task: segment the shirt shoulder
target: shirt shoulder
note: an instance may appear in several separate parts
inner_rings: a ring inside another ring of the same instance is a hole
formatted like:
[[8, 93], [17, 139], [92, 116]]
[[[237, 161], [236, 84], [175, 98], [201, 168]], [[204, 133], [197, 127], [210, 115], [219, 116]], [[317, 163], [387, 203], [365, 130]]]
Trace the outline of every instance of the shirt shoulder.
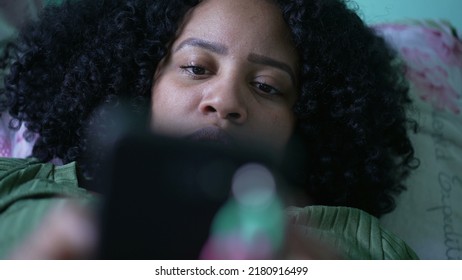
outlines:
[[402, 240], [392, 233], [381, 227], [378, 219], [361, 210], [347, 207], [319, 206], [308, 206], [303, 208], [295, 207], [289, 207], [286, 212], [289, 217], [289, 221], [304, 235], [321, 239], [332, 246], [342, 254], [344, 258], [351, 259], [418, 259], [418, 257], [412, 249]]
[[84, 205], [91, 205], [97, 201], [97, 196], [78, 186], [75, 163], [71, 163], [61, 166], [56, 166], [50, 163], [42, 163], [34, 159], [26, 159], [0, 158], [0, 258], [5, 258], [10, 250], [30, 233], [40, 222], [48, 211], [55, 205], [71, 200]]

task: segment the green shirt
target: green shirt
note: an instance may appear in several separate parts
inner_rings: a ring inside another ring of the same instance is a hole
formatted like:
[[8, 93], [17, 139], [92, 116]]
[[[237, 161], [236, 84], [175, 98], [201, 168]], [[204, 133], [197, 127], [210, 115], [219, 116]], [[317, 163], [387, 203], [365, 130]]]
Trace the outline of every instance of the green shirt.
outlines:
[[77, 185], [75, 164], [73, 163], [62, 166], [55, 166], [52, 164], [44, 164], [32, 159], [22, 159], [0, 158], [0, 259], [6, 258], [11, 249], [26, 237], [40, 222], [51, 207], [64, 202], [69, 199], [75, 199], [83, 203], [91, 203], [96, 200], [96, 197]]
[[[89, 205], [98, 201], [97, 196], [79, 187], [77, 179], [75, 162], [60, 166], [56, 166], [50, 163], [41, 163], [33, 159], [22, 159], [0, 158], [0, 259], [8, 258], [8, 253], [28, 235], [41, 221], [51, 206], [64, 202], [69, 199], [75, 199]], [[342, 256], [348, 259], [417, 259], [416, 254], [401, 240], [381, 227], [377, 219], [360, 210], [344, 207], [308, 206], [303, 208], [289, 207], [286, 211], [290, 221], [298, 228], [303, 235], [319, 238], [341, 252]]]

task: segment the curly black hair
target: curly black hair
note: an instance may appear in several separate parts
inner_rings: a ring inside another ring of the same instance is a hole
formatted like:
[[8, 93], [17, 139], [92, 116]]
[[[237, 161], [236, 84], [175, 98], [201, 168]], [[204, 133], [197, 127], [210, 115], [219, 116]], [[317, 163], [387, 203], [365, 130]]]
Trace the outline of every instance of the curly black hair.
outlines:
[[[293, 109], [297, 118], [297, 133], [304, 139], [307, 168], [303, 172], [305, 180], [302, 185], [315, 204], [357, 207], [378, 216], [394, 209], [394, 196], [405, 188], [403, 182], [415, 162], [413, 147], [407, 135], [411, 122], [406, 115], [406, 107], [410, 102], [407, 83], [404, 78], [404, 67], [397, 61], [395, 52], [387, 43], [362, 21], [348, 3], [340, 0], [272, 0], [280, 6], [284, 18], [290, 29], [300, 57], [300, 96]], [[24, 122], [29, 132], [40, 135], [33, 149], [33, 156], [44, 162], [59, 157], [64, 163], [78, 161], [83, 172], [90, 172], [93, 167], [84, 160], [89, 144], [87, 129], [94, 121], [96, 108], [103, 104], [115, 104], [121, 100], [129, 100], [132, 108], [147, 115], [142, 107], [149, 103], [153, 76], [158, 63], [167, 53], [168, 49], [186, 12], [198, 4], [201, 0], [116, 0], [108, 1], [86, 0], [70, 0], [59, 6], [48, 6], [42, 13], [39, 20], [24, 27], [17, 40], [7, 50], [2, 62], [8, 70], [2, 95], [6, 96], [6, 106], [16, 122], [15, 127]]]

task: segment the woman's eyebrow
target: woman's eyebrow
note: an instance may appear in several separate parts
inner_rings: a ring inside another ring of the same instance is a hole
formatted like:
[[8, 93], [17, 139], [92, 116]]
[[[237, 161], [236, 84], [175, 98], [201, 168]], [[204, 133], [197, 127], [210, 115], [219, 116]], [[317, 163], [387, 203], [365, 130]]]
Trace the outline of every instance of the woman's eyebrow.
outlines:
[[[192, 37], [184, 40], [175, 48], [174, 52], [176, 52], [183, 48], [187, 46], [199, 47], [220, 55], [227, 55], [229, 51], [226, 45], [215, 42], [208, 41], [201, 39]], [[292, 82], [295, 84], [295, 75], [293, 69], [287, 64], [269, 57], [253, 53], [251, 53], [247, 58], [249, 62], [258, 64], [265, 65], [277, 68], [287, 73], [290, 77]]]
[[253, 53], [251, 53], [247, 58], [249, 62], [253, 62], [253, 63], [265, 65], [277, 68], [287, 73], [290, 77], [293, 84], [297, 84], [295, 82], [295, 75], [293, 70], [289, 65], [285, 63], [266, 56], [261, 55]]
[[228, 48], [224, 45], [219, 43], [207, 41], [202, 39], [194, 38], [188, 38], [181, 42], [175, 50], [175, 52], [179, 51], [181, 49], [186, 46], [200, 47], [220, 55], [224, 55], [228, 54]]

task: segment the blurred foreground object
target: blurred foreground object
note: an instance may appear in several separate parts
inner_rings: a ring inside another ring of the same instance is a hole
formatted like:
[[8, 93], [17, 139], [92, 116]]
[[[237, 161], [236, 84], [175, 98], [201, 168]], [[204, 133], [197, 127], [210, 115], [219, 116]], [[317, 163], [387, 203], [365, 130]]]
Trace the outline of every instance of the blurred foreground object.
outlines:
[[86, 209], [71, 201], [67, 201], [53, 207], [36, 230], [21, 244], [11, 254], [9, 258], [14, 259], [30, 259], [34, 260], [43, 259], [49, 259], [53, 260], [60, 259], [85, 259], [92, 258], [96, 247], [97, 237], [97, 227], [93, 215]]

